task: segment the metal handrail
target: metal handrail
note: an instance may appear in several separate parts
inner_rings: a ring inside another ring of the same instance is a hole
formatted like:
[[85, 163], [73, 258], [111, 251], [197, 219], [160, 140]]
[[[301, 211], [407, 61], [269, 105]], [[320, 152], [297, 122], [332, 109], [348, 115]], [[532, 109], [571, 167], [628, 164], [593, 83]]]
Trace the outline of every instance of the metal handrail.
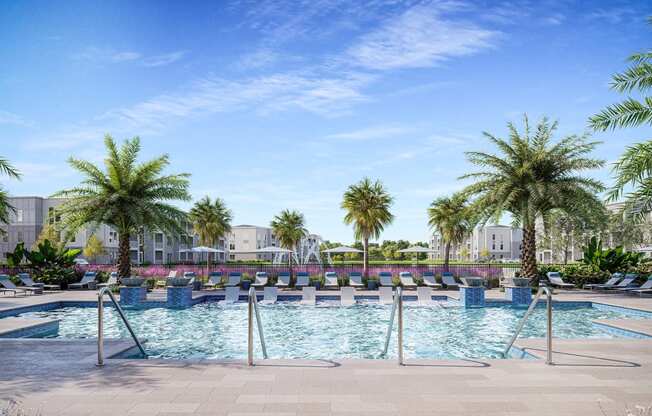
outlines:
[[254, 312], [256, 320], [258, 331], [264, 359], [268, 358], [267, 350], [263, 332], [262, 323], [259, 312], [256, 291], [254, 287], [250, 287], [248, 294], [248, 365], [253, 367], [253, 326]]
[[403, 365], [403, 310], [402, 291], [402, 287], [398, 286], [394, 296], [394, 300], [390, 316], [384, 348], [381, 356], [386, 356], [388, 351], [396, 311], [398, 310], [397, 344], [398, 360], [399, 365]]
[[503, 353], [505, 358], [513, 345], [524, 326], [528, 318], [535, 308], [539, 299], [544, 292], [546, 293], [547, 303], [547, 328], [546, 335], [547, 347], [546, 364], [550, 365], [552, 363], [552, 293], [550, 287], [542, 286], [538, 290], [527, 311], [521, 320], [515, 332]]
[[147, 357], [147, 355], [143, 347], [132, 328], [119, 304], [110, 290], [110, 287], [103, 287], [98, 292], [98, 354], [97, 366], [104, 366], [104, 311], [103, 298], [106, 293], [113, 303], [120, 316], [142, 354]]

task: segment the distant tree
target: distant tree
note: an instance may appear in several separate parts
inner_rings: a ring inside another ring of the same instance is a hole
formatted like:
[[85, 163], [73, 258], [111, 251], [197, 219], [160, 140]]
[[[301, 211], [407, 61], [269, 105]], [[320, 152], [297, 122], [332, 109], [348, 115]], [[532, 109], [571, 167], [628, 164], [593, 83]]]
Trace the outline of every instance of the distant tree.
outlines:
[[453, 245], [461, 244], [473, 227], [471, 214], [467, 202], [466, 196], [462, 194], [455, 194], [451, 197], [441, 197], [432, 202], [428, 211], [429, 223], [430, 227], [436, 229], [445, 244], [444, 261], [444, 269], [448, 270], [450, 259], [450, 252]]
[[393, 200], [379, 180], [372, 182], [369, 178], [365, 178], [356, 184], [350, 185], [344, 194], [341, 206], [346, 212], [344, 219], [344, 223], [348, 225], [353, 224], [354, 228], [354, 235], [357, 240], [362, 240], [364, 255], [364, 275], [368, 278], [369, 244], [370, 238], [378, 239], [385, 226], [391, 223], [394, 217], [390, 210]]
[[38, 245], [44, 243], [45, 240], [49, 240], [52, 245], [60, 249], [66, 243], [61, 238], [61, 232], [54, 226], [50, 224], [45, 224], [41, 230], [37, 239], [34, 243], [31, 248], [33, 250], [38, 250]]
[[[305, 226], [305, 218], [303, 214], [298, 211], [285, 209], [279, 214], [275, 216], [271, 223], [272, 231], [282, 247], [292, 251], [297, 252], [297, 248], [302, 238], [306, 236], [308, 232]], [[292, 254], [288, 255], [290, 266], [292, 262]]]
[[70, 189], [58, 192], [53, 196], [66, 198], [66, 202], [60, 206], [59, 210], [65, 230], [71, 234], [88, 225], [106, 224], [117, 230], [119, 241], [118, 273], [121, 278], [131, 276], [130, 249], [130, 236], [144, 228], [153, 230], [157, 229], [174, 234], [183, 234], [181, 224], [187, 216], [179, 209], [167, 202], [172, 201], [186, 201], [190, 200], [188, 174], [162, 174], [169, 164], [169, 156], [163, 155], [144, 163], [136, 163], [141, 149], [139, 137], [128, 140], [119, 148], [111, 137], [107, 135], [105, 139], [107, 154], [104, 171], [87, 161], [69, 158], [70, 165], [84, 176], [82, 183]]
[[469, 259], [470, 253], [467, 247], [462, 247], [460, 251], [460, 260], [464, 261], [468, 261]]
[[[8, 224], [10, 221], [10, 213], [14, 213], [16, 212], [13, 206], [9, 202], [9, 194], [0, 186], [0, 224]], [[14, 179], [20, 179], [21, 176], [19, 171], [11, 165], [7, 159], [0, 157], [0, 173]], [[4, 229], [0, 228], [0, 234], [5, 234], [6, 232]]]
[[101, 240], [93, 233], [89, 238], [85, 247], [83, 250], [83, 255], [87, 258], [91, 260], [91, 263], [96, 263], [97, 257], [104, 255], [106, 252], [105, 248]]

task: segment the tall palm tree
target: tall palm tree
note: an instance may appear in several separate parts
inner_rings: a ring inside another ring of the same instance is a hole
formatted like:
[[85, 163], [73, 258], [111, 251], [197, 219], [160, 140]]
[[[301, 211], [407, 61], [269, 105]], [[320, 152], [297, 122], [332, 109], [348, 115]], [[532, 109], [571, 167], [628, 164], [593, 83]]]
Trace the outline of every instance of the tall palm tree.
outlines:
[[161, 174], [169, 164], [168, 155], [163, 155], [146, 162], [138, 163], [137, 158], [141, 149], [139, 137], [127, 140], [119, 149], [111, 136], [107, 135], [104, 140], [107, 151], [104, 171], [87, 161], [71, 158], [68, 163], [86, 178], [78, 186], [58, 192], [54, 196], [67, 198], [60, 211], [65, 229], [70, 234], [89, 224], [95, 225], [106, 224], [116, 229], [119, 239], [118, 273], [120, 277], [128, 277], [130, 273], [130, 236], [144, 227], [148, 229], [158, 229], [171, 233], [182, 233], [181, 223], [186, 217], [182, 211], [167, 202], [172, 201], [190, 201], [188, 174]]
[[603, 166], [604, 162], [588, 157], [598, 143], [587, 142], [585, 136], [568, 136], [552, 144], [552, 137], [557, 128], [557, 123], [550, 123], [545, 118], [531, 131], [527, 116], [524, 116], [524, 130], [519, 132], [512, 123], [508, 123], [509, 139], [498, 138], [488, 133], [483, 134], [500, 150], [499, 154], [467, 152], [467, 160], [483, 170], [461, 177], [475, 179], [475, 183], [465, 188], [464, 193], [475, 198], [472, 208], [485, 222], [490, 218], [497, 222], [505, 212], [511, 214], [513, 221], [522, 227], [523, 239], [521, 255], [524, 275], [529, 278], [537, 278], [536, 258], [536, 240], [535, 227], [537, 219], [541, 218], [545, 223], [552, 209], [573, 212], [579, 207], [589, 204], [597, 205], [601, 203], [595, 194], [603, 190], [603, 186], [599, 181], [581, 176], [579, 172]]
[[[286, 209], [277, 214], [271, 222], [272, 231], [282, 247], [295, 252], [297, 251], [297, 247], [303, 237], [304, 238], [308, 232], [305, 226], [305, 218], [303, 214], [298, 211]], [[288, 253], [290, 267], [292, 263], [292, 254]]]
[[[194, 204], [189, 213], [188, 217], [193, 226], [193, 230], [199, 237], [199, 241], [201, 245], [211, 247], [215, 245], [219, 238], [225, 236], [231, 229], [232, 214], [222, 199], [216, 198], [214, 202], [207, 196]], [[210, 264], [210, 252], [207, 260]]]
[[[0, 223], [4, 224], [8, 224], [10, 220], [9, 216], [11, 212], [15, 211], [13, 207], [9, 202], [9, 195], [4, 189], [0, 188]], [[0, 157], [0, 173], [14, 179], [20, 179], [21, 176], [19, 171], [11, 165], [7, 159]], [[6, 232], [0, 228], [0, 234], [4, 234]]]
[[368, 278], [369, 242], [370, 238], [378, 239], [385, 226], [389, 224], [393, 221], [394, 217], [390, 210], [393, 200], [384, 187], [380, 180], [373, 181], [366, 177], [356, 184], [350, 185], [344, 194], [341, 208], [347, 211], [344, 217], [344, 223], [347, 225], [353, 224], [355, 238], [363, 241], [364, 261], [364, 275]]
[[[630, 97], [620, 103], [609, 106], [598, 114], [590, 118], [590, 124], [595, 130], [602, 131], [619, 128], [634, 127], [645, 125], [652, 126], [652, 96], [644, 96], [652, 87], [652, 52], [644, 52], [629, 56], [631, 66], [621, 73], [615, 74], [612, 79], [611, 88], [618, 92], [627, 94], [635, 92], [644, 97], [640, 101]], [[625, 215], [632, 214], [641, 219], [645, 213], [652, 211], [652, 139], [629, 147], [613, 167], [616, 178], [616, 182], [607, 195], [607, 200], [614, 201], [624, 196], [626, 201], [624, 208]], [[632, 189], [631, 193], [625, 194], [625, 188]], [[648, 20], [652, 25], [652, 16]]]
[[452, 245], [461, 244], [472, 229], [473, 225], [471, 220], [471, 216], [467, 204], [467, 197], [461, 194], [455, 194], [451, 197], [442, 197], [433, 201], [428, 209], [429, 225], [438, 231], [445, 245], [444, 264], [445, 271], [449, 269], [450, 251]]

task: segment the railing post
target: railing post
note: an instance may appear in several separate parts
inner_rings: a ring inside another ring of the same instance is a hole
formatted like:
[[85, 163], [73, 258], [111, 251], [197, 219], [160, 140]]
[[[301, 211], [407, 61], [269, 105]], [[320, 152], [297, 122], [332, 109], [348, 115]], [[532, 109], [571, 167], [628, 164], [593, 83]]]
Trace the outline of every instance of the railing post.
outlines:
[[402, 291], [402, 287], [398, 286], [396, 293], [398, 297], [398, 321], [397, 330], [398, 328], [397, 339], [398, 361], [399, 365], [404, 365], [403, 358], [403, 308]]
[[545, 289], [547, 296], [547, 334], [546, 338], [547, 344], [547, 355], [546, 364], [550, 365], [553, 364], [552, 355], [552, 335], [553, 337], [552, 330], [552, 297], [549, 289], [547, 288]]
[[100, 367], [104, 366], [104, 336], [103, 323], [104, 319], [103, 294], [101, 290], [98, 294], [98, 333], [97, 337], [98, 342], [97, 349], [97, 366]]
[[248, 302], [248, 349], [247, 362], [249, 366], [253, 366], [253, 311], [253, 299], [249, 293]]

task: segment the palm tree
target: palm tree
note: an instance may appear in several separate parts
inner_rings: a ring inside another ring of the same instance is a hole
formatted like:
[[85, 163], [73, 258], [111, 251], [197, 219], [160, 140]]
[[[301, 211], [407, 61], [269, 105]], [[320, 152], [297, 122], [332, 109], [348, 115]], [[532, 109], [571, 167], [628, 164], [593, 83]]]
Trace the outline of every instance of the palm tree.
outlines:
[[206, 246], [213, 247], [218, 239], [228, 233], [231, 229], [232, 214], [222, 199], [216, 197], [215, 201], [211, 201], [210, 197], [207, 196], [194, 204], [189, 213], [189, 219], [192, 224], [194, 232], [199, 236], [200, 244]]
[[568, 136], [555, 143], [551, 143], [553, 135], [557, 128], [557, 123], [550, 123], [544, 118], [531, 133], [527, 116], [524, 116], [524, 129], [520, 132], [512, 123], [508, 123], [509, 139], [502, 139], [485, 132], [485, 136], [500, 150], [499, 154], [467, 152], [467, 160], [483, 170], [462, 176], [477, 181], [466, 187], [463, 193], [474, 198], [472, 209], [485, 223], [490, 218], [497, 222], [505, 212], [511, 214], [513, 221], [521, 226], [523, 231], [523, 240], [521, 253], [524, 276], [535, 279], [537, 275], [536, 258], [536, 240], [535, 227], [537, 219], [542, 219], [545, 224], [551, 210], [556, 209], [567, 212], [574, 212], [584, 206], [601, 204], [595, 193], [603, 190], [603, 186], [599, 181], [578, 175], [583, 171], [603, 166], [604, 162], [588, 157], [598, 143], [586, 141], [586, 136]]
[[182, 211], [168, 203], [168, 201], [186, 201], [190, 199], [188, 192], [190, 174], [162, 175], [162, 171], [169, 165], [168, 155], [163, 155], [143, 163], [137, 163], [137, 158], [141, 148], [139, 137], [127, 140], [119, 149], [111, 136], [107, 135], [104, 140], [107, 151], [104, 171], [87, 161], [71, 158], [68, 163], [86, 178], [76, 187], [58, 192], [54, 196], [68, 198], [60, 209], [64, 226], [68, 233], [72, 233], [89, 224], [106, 224], [116, 229], [119, 239], [118, 273], [120, 277], [130, 277], [130, 236], [144, 227], [148, 229], [158, 229], [171, 233], [182, 233], [181, 223], [186, 217]]
[[[10, 220], [9, 216], [11, 212], [15, 211], [13, 207], [9, 202], [9, 195], [4, 189], [0, 188], [0, 223], [4, 224], [8, 224]], [[7, 159], [0, 157], [0, 173], [14, 179], [20, 179], [21, 176], [18, 170], [11, 165]], [[4, 234], [6, 232], [2, 229], [0, 229], [0, 234]]]
[[344, 194], [341, 208], [347, 211], [343, 221], [347, 225], [354, 224], [354, 235], [357, 240], [362, 240], [363, 244], [364, 258], [364, 275], [368, 278], [369, 242], [370, 238], [378, 239], [385, 226], [389, 224], [393, 221], [394, 217], [390, 210], [393, 200], [384, 187], [381, 181], [377, 180], [373, 182], [366, 177], [356, 184], [350, 185]]
[[[271, 222], [272, 231], [282, 247], [295, 252], [297, 251], [297, 247], [303, 237], [304, 238], [308, 232], [305, 226], [305, 218], [303, 214], [295, 210], [290, 210], [286, 209], [277, 214]], [[289, 265], [292, 266], [292, 257], [291, 253], [288, 253], [289, 261]]]
[[467, 205], [467, 200], [465, 196], [461, 194], [455, 194], [451, 197], [442, 197], [433, 201], [428, 211], [429, 225], [437, 230], [445, 244], [444, 267], [447, 272], [449, 267], [450, 251], [452, 245], [461, 244], [473, 227], [470, 214]]
[[[614, 164], [613, 171], [616, 177], [616, 182], [607, 195], [608, 201], [614, 201], [624, 196], [626, 197], [624, 212], [627, 216], [633, 213], [640, 220], [645, 213], [652, 211], [652, 140], [628, 147], [617, 163]], [[590, 119], [590, 124], [595, 130], [602, 131], [619, 128], [634, 127], [645, 125], [652, 126], [652, 96], [644, 96], [641, 101], [629, 97], [620, 103], [609, 106], [601, 112]], [[613, 76], [611, 88], [619, 93], [631, 93], [635, 91], [642, 96], [652, 87], [652, 51], [631, 55], [628, 60], [633, 64], [623, 72]], [[625, 195], [625, 188], [633, 189], [630, 193]], [[648, 20], [652, 25], [652, 16]]]

